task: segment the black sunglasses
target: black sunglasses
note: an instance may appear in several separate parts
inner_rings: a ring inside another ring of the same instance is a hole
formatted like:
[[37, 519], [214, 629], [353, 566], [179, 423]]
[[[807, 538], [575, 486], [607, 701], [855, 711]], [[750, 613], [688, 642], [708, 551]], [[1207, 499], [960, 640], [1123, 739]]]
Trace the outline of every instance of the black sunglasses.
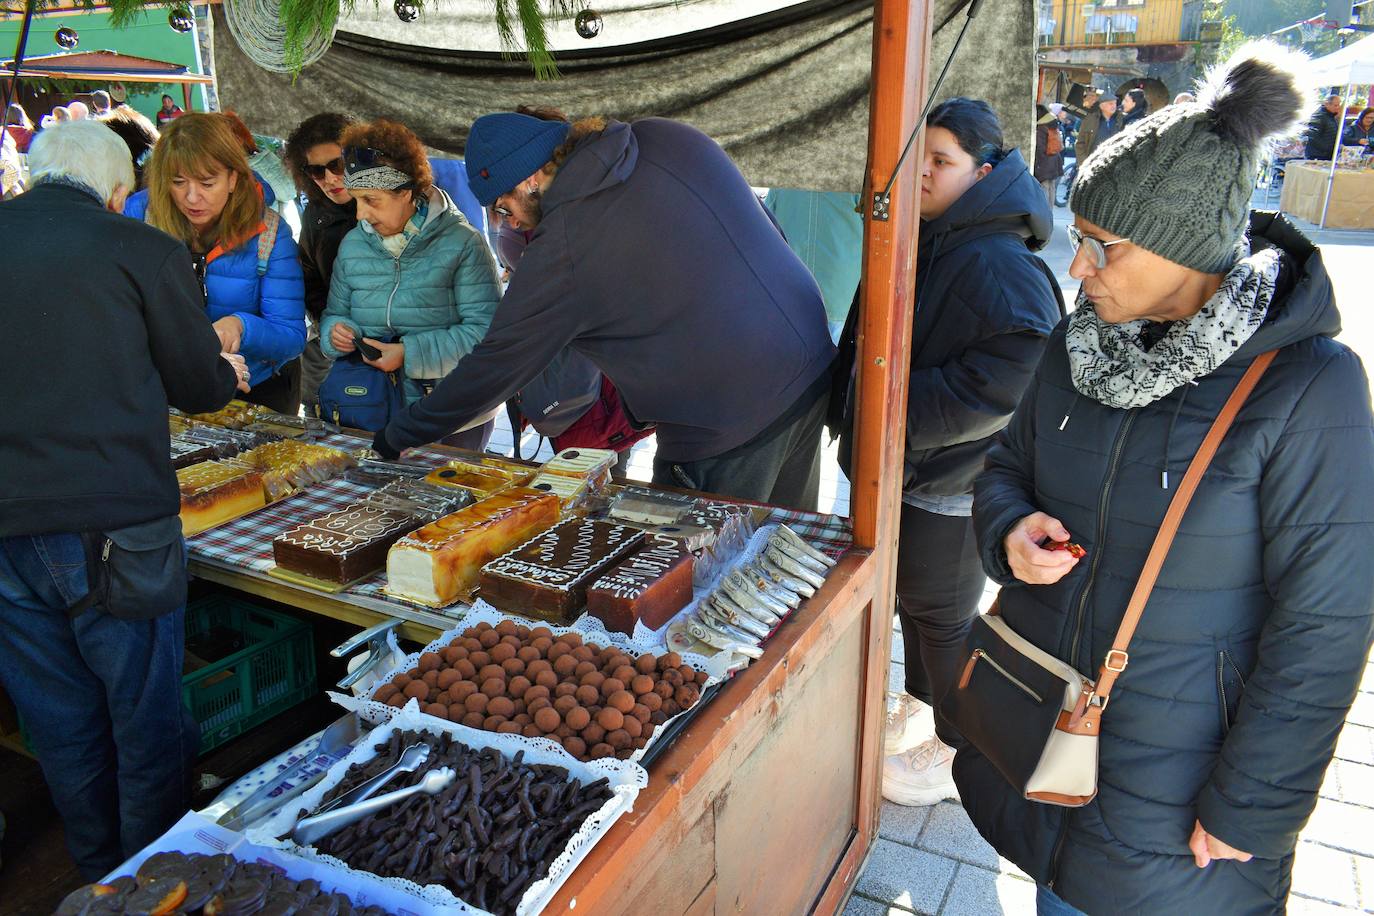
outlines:
[[304, 169], [308, 176], [316, 180], [322, 180], [328, 172], [340, 177], [345, 171], [344, 157], [340, 156], [324, 164], [306, 164]]
[[[345, 170], [349, 175], [379, 166], [388, 166], [395, 168], [389, 160], [388, 154], [375, 148], [350, 146], [344, 148], [343, 154]], [[393, 189], [397, 191], [414, 189], [415, 185], [413, 180]]]
[[344, 148], [343, 155], [346, 171], [350, 174], [381, 165], [390, 165], [387, 154], [375, 148], [351, 146]]

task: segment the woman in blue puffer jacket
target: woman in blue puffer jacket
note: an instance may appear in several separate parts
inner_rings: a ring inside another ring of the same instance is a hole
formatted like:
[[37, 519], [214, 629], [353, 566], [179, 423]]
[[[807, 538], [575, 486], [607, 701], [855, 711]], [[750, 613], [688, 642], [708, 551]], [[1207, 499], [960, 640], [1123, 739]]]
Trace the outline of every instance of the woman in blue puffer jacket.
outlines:
[[[495, 261], [484, 240], [443, 191], [435, 187], [423, 145], [412, 131], [397, 122], [379, 120], [351, 127], [344, 135], [345, 184], [357, 202], [358, 225], [344, 237], [336, 257], [321, 332], [322, 351], [335, 360], [356, 350], [355, 335], [382, 352], [377, 360], [363, 355], [363, 362], [387, 372], [400, 372], [405, 403], [415, 403], [456, 366], [485, 335], [500, 297]], [[443, 442], [477, 450], [484, 449], [494, 424], [491, 420], [445, 438]]]
[[187, 244], [204, 282], [208, 314], [225, 352], [242, 354], [250, 370], [252, 390], [244, 398], [293, 416], [299, 410], [299, 357], [306, 340], [303, 279], [291, 230], [264, 203], [263, 193], [240, 146], [224, 118], [215, 114], [187, 114], [165, 127], [146, 169], [148, 192], [131, 197], [124, 208], [125, 215], [148, 222]]

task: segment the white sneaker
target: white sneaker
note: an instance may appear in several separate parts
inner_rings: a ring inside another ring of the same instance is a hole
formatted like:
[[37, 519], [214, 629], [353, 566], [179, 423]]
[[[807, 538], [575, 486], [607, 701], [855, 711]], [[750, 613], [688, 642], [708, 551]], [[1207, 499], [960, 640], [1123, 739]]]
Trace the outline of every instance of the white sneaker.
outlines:
[[922, 742], [923, 736], [921, 726], [925, 704], [916, 698], [904, 693], [890, 695], [885, 721], [884, 738], [884, 756], [891, 756], [907, 750]]
[[905, 806], [926, 806], [935, 804], [945, 799], [958, 799], [958, 793], [952, 777], [952, 763], [955, 752], [935, 736], [908, 751], [887, 757], [884, 762], [882, 794], [888, 801]]

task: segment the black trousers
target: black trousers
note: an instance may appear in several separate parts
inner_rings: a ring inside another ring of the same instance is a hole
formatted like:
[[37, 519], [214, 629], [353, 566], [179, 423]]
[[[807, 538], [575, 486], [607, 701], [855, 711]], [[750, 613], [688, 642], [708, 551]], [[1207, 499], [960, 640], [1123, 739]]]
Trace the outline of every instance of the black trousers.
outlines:
[[955, 682], [964, 661], [963, 646], [983, 593], [985, 579], [970, 517], [945, 516], [902, 504], [896, 575], [897, 610], [902, 622], [907, 693], [937, 708], [936, 733], [945, 744], [958, 748], [964, 742], [952, 726], [938, 714], [938, 701]]
[[246, 394], [240, 392], [235, 395], [245, 401], [266, 407], [276, 412], [290, 416], [298, 416], [301, 404], [301, 361], [298, 357], [284, 365], [272, 376], [255, 386]]
[[753, 500], [777, 506], [814, 512], [818, 505], [823, 426], [829, 399], [828, 379], [818, 379], [781, 417], [753, 439], [721, 455], [688, 462], [672, 462], [658, 457], [654, 459], [653, 483]]

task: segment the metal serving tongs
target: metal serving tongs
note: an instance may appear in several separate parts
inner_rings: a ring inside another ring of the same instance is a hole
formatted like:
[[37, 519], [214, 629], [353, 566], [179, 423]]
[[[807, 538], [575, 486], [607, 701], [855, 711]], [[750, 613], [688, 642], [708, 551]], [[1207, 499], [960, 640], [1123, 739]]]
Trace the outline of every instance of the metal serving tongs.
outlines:
[[[297, 778], [322, 755], [336, 761], [345, 757], [362, 732], [361, 724], [356, 714], [350, 713], [327, 727], [313, 750], [241, 802], [219, 815], [215, 823], [232, 830], [241, 830], [280, 807], [286, 802], [302, 794], [322, 779], [329, 766], [322, 767], [319, 772], [275, 796], [271, 794], [282, 782]], [[207, 815], [213, 816], [213, 809], [207, 809]]]
[[417, 743], [408, 747], [401, 755], [398, 762], [377, 775], [319, 807], [310, 817], [315, 817], [342, 807], [346, 807], [368, 799], [387, 783], [400, 774], [413, 772], [426, 762], [431, 750], [429, 744]]
[[301, 846], [311, 846], [330, 835], [364, 818], [421, 793], [435, 795], [445, 790], [456, 778], [456, 771], [447, 766], [428, 771], [417, 784], [382, 795], [300, 820], [291, 831], [291, 838]]
[[341, 644], [330, 651], [331, 658], [344, 658], [366, 643], [369, 651], [362, 663], [337, 682], [337, 688], [347, 690], [374, 670], [378, 665], [385, 664], [391, 657], [391, 648], [387, 639], [388, 634], [397, 628], [403, 622], [399, 619], [391, 618], [357, 633]]

